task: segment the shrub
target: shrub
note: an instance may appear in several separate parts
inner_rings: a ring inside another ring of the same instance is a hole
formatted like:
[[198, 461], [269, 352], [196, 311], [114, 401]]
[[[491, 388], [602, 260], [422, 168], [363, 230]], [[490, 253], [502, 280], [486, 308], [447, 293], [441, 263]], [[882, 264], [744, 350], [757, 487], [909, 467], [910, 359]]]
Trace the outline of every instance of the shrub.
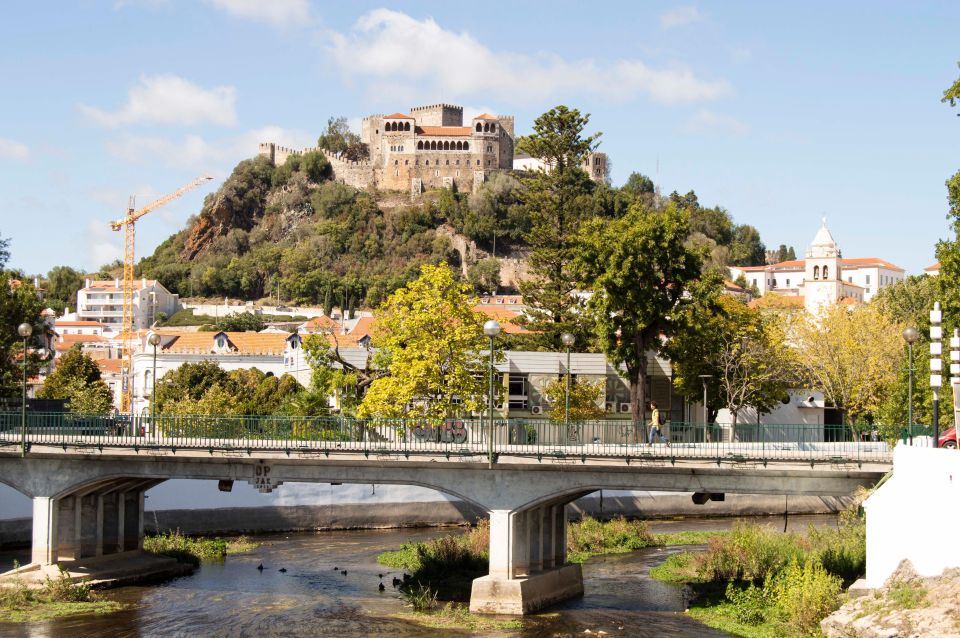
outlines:
[[55, 580], [48, 577], [44, 588], [44, 597], [51, 602], [89, 602], [93, 599], [92, 589], [88, 581], [82, 580], [74, 583], [69, 576], [66, 570], [60, 567], [58, 576]]
[[751, 625], [758, 625], [767, 621], [770, 615], [770, 608], [773, 601], [771, 593], [766, 587], [758, 587], [752, 584], [743, 589], [739, 588], [733, 583], [729, 583], [725, 594], [726, 598], [734, 607], [733, 612], [736, 619], [740, 622]]
[[708, 544], [708, 549], [701, 565], [701, 575], [704, 580], [723, 582], [735, 581], [761, 583], [769, 576], [773, 575], [793, 559], [803, 558], [804, 554], [800, 539], [795, 534], [784, 534], [760, 525], [740, 523], [736, 525], [729, 535], [711, 539]]
[[432, 610], [436, 604], [437, 598], [437, 592], [433, 590], [426, 584], [419, 583], [412, 587], [403, 589], [402, 595], [416, 612], [423, 612]]
[[800, 633], [814, 632], [819, 626], [820, 621], [839, 607], [842, 583], [840, 578], [828, 573], [816, 560], [807, 560], [803, 564], [794, 559], [777, 575], [764, 586], [775, 602], [775, 607], [782, 621], [792, 629]]

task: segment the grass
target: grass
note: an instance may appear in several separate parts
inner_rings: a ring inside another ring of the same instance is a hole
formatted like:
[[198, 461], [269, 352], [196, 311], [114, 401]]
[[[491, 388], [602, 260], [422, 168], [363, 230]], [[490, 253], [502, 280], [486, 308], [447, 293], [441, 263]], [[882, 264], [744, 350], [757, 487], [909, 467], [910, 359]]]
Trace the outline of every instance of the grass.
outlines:
[[148, 536], [144, 538], [144, 550], [151, 553], [171, 556], [181, 562], [197, 565], [206, 562], [218, 562], [223, 560], [227, 554], [248, 552], [256, 548], [260, 544], [244, 536], [228, 540], [219, 538], [193, 537], [184, 535], [178, 530], [154, 536]]
[[103, 599], [85, 582], [74, 583], [62, 569], [57, 579], [48, 579], [42, 588], [28, 588], [22, 580], [17, 579], [10, 586], [0, 587], [0, 622], [20, 623], [31, 622], [66, 616], [86, 614], [95, 614], [100, 615], [114, 612], [126, 608], [123, 604]]
[[523, 628], [523, 621], [519, 619], [500, 620], [481, 615], [472, 614], [465, 605], [456, 603], [449, 603], [426, 612], [398, 614], [397, 617], [411, 620], [422, 626], [435, 629], [458, 629], [476, 632], [489, 632], [518, 630]]

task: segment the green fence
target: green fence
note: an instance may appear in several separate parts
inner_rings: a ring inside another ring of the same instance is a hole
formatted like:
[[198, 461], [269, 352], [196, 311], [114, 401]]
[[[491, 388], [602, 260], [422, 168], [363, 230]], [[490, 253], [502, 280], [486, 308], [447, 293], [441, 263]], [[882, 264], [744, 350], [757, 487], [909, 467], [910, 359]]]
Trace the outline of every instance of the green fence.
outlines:
[[721, 463], [745, 463], [775, 461], [794, 461], [830, 463], [890, 462], [893, 452], [888, 444], [855, 429], [830, 430], [830, 426], [811, 424], [739, 424], [734, 432], [726, 425], [675, 422], [662, 425], [662, 435], [650, 443], [648, 426], [624, 420], [596, 420], [563, 424], [544, 419], [488, 419], [479, 418], [434, 420], [420, 419], [358, 419], [334, 416], [314, 417], [172, 415], [156, 416], [106, 416], [65, 413], [28, 412], [25, 433], [21, 428], [21, 412], [0, 412], [0, 443], [8, 452], [25, 438], [28, 447], [51, 446], [148, 450], [202, 449], [212, 451], [279, 451], [287, 453], [354, 453], [407, 456], [432, 454], [482, 461], [491, 453], [496, 457], [533, 457], [542, 462], [585, 462], [591, 458], [614, 457], [630, 461], [671, 462], [683, 459], [707, 459]]

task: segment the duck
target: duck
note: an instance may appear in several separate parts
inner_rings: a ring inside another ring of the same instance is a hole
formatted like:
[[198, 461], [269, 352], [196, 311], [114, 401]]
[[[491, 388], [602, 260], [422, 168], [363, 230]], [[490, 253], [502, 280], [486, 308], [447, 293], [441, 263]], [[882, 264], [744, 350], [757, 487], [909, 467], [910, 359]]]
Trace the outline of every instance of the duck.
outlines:
[[381, 581], [378, 586], [379, 591], [381, 592], [385, 591], [385, 587], [383, 583]]
[[287, 571], [287, 569], [285, 568], [280, 568], [278, 571], [281, 573], [286, 573]]
[[263, 567], [262, 561], [257, 567], [256, 569], [261, 572], [264, 570], [264, 565]]

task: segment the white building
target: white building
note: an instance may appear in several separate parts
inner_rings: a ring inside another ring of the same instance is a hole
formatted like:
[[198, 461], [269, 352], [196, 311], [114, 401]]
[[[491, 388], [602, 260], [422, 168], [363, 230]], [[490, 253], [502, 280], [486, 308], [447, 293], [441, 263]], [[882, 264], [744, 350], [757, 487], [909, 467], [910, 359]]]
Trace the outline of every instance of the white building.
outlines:
[[[95, 281], [87, 279], [84, 286], [77, 294], [77, 321], [95, 321], [103, 324], [105, 332], [121, 333], [123, 312], [123, 282], [118, 279], [103, 281]], [[169, 291], [156, 280], [141, 279], [133, 281], [133, 330], [139, 330], [151, 327], [162, 312], [167, 318], [179, 310], [179, 297]]]
[[743, 276], [748, 285], [754, 285], [762, 296], [770, 293], [786, 296], [803, 297], [806, 310], [816, 313], [821, 306], [842, 301], [861, 303], [870, 301], [878, 290], [904, 280], [906, 271], [902, 268], [880, 258], [842, 258], [840, 249], [824, 223], [809, 246], [806, 258], [762, 266], [746, 267], [730, 266], [731, 279]]
[[[600, 152], [591, 152], [586, 155], [581, 167], [593, 181], [600, 182], [606, 181], [608, 174], [608, 157], [606, 153]], [[524, 153], [514, 155], [513, 164], [513, 170], [529, 171], [546, 170], [547, 166], [541, 159], [532, 157]]]

